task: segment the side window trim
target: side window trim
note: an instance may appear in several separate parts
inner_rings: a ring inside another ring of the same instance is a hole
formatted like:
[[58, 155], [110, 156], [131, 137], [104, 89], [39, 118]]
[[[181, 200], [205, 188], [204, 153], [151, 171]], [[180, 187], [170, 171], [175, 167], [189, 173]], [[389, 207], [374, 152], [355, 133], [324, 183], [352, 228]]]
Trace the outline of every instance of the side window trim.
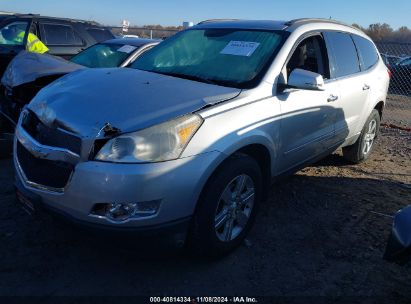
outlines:
[[124, 62], [124, 67], [128, 67], [131, 64], [139, 57], [144, 53], [153, 48], [156, 44], [150, 44], [139, 48], [135, 53]]
[[32, 28], [34, 27], [36, 31], [37, 32], [32, 34], [34, 34], [41, 40], [42, 40], [42, 36], [40, 32], [39, 24], [38, 20], [34, 20], [34, 18], [31, 23], [29, 32], [32, 33]]
[[355, 47], [357, 53], [358, 63], [359, 61], [360, 72], [364, 71], [365, 70], [364, 66], [365, 66], [362, 55], [359, 48], [355, 42], [354, 38], [352, 33], [349, 34], [349, 35]]
[[[59, 22], [55, 22], [44, 20], [40, 20], [42, 21], [39, 21], [40, 32], [42, 37], [44, 37], [44, 43], [48, 46], [60, 46], [64, 47], [71, 46], [79, 46], [77, 47], [85, 46], [86, 44], [83, 38], [76, 30], [71, 24], [63, 23]], [[80, 38], [81, 42], [81, 44], [58, 44], [54, 43], [52, 44], [47, 42], [47, 38], [46, 32], [44, 28], [44, 25], [49, 25], [47, 24], [52, 25], [70, 27], [74, 33], [76, 35]]]

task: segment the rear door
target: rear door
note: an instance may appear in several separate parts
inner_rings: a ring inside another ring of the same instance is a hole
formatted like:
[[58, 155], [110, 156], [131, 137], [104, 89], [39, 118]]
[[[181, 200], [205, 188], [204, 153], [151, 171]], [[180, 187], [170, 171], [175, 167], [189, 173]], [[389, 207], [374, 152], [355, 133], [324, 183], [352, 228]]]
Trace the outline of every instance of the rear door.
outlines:
[[331, 50], [330, 56], [331, 76], [331, 81], [338, 83], [340, 90], [340, 95], [338, 99], [333, 102], [334, 107], [343, 109], [336, 114], [335, 129], [335, 136], [338, 141], [342, 143], [345, 139], [355, 135], [358, 131], [360, 118], [367, 101], [369, 91], [371, 84], [367, 78], [368, 74], [361, 72], [360, 61], [353, 39], [349, 33], [334, 31], [328, 31], [324, 33], [327, 45], [327, 48]]
[[40, 31], [42, 39], [41, 38], [42, 42], [46, 44], [50, 51], [49, 52], [50, 54], [62, 57], [68, 59], [77, 54], [81, 51], [86, 47], [86, 42], [74, 28], [70, 23], [61, 22], [57, 20], [40, 20]]
[[[18, 53], [26, 48], [27, 36], [28, 30], [31, 24], [31, 19], [25, 19], [13, 19], [3, 24], [0, 29], [0, 77], [7, 67], [9, 63]], [[25, 32], [23, 41], [10, 40], [5, 39], [9, 38], [8, 34], [10, 35], [11, 32], [18, 33]]]

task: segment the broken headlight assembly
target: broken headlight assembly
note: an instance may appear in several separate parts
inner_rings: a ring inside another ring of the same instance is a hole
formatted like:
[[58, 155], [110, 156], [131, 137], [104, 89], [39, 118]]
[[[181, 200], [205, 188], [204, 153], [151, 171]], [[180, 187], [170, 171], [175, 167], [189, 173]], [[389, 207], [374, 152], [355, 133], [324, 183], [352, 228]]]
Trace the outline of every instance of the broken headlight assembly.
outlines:
[[179, 158], [190, 140], [202, 124], [203, 120], [200, 116], [193, 114], [189, 114], [170, 121], [153, 126], [136, 132], [124, 134], [109, 140], [101, 149], [97, 154], [95, 159], [101, 161], [125, 163], [134, 163], [157, 162], [171, 160]]

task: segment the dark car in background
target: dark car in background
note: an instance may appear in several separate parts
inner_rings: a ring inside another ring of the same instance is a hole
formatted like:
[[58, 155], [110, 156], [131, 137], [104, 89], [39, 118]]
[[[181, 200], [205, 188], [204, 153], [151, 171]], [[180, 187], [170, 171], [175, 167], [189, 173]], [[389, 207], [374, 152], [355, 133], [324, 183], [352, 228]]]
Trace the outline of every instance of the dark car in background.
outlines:
[[398, 63], [401, 59], [401, 57], [393, 55], [385, 54], [386, 53], [382, 53], [380, 54], [384, 62], [389, 68], [393, 66]]
[[397, 93], [401, 94], [405, 94], [407, 95], [411, 94], [411, 57], [404, 58], [394, 65], [393, 64], [390, 68], [392, 75], [390, 83], [391, 88]]
[[39, 54], [23, 51], [16, 56], [10, 63], [1, 79], [0, 92], [0, 149], [2, 149], [4, 154], [11, 152], [11, 140], [14, 127], [17, 122], [21, 109], [44, 87], [64, 75], [77, 70], [87, 68], [100, 68], [125, 67], [132, 63], [142, 54], [161, 42], [161, 40], [157, 40], [133, 38], [120, 38], [106, 41], [94, 45], [73, 57], [69, 60], [46, 54]]
[[49, 54], [62, 57], [68, 59], [85, 49], [99, 42], [114, 38], [114, 36], [111, 31], [95, 22], [91, 22], [65, 18], [48, 17], [30, 14], [9, 14], [7, 15], [0, 15], [0, 76], [4, 72], [9, 62], [21, 51], [26, 49], [27, 39], [27, 33], [22, 43], [12, 43], [4, 39], [1, 34], [2, 30], [12, 28], [16, 28], [20, 31], [29, 32], [37, 36], [49, 49]]

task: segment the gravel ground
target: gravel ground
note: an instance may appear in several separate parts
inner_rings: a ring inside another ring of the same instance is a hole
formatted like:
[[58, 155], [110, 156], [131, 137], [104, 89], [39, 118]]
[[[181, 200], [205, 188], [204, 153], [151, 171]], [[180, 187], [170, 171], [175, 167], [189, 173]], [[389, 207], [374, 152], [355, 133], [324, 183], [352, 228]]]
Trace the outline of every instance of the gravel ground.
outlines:
[[[211, 262], [199, 261], [194, 257], [164, 249], [160, 250], [140, 244], [129, 246], [133, 240], [127, 240], [127, 245], [121, 246], [108, 238], [94, 238], [83, 231], [62, 226], [49, 218], [31, 218], [15, 204], [12, 183], [13, 172], [11, 160], [0, 160], [0, 295], [210, 295], [214, 296], [229, 295], [261, 296], [266, 295], [289, 296], [382, 296], [397, 302], [404, 297], [411, 299], [411, 264], [402, 267], [382, 261], [385, 244], [390, 231], [391, 219], [384, 215], [391, 215], [411, 202], [411, 132], [384, 127], [372, 156], [366, 163], [357, 166], [349, 165], [343, 160], [339, 151], [320, 162], [304, 169], [273, 186], [269, 200], [263, 203], [254, 228], [245, 244], [230, 255], [220, 260]], [[387, 108], [385, 122], [411, 126], [411, 102], [405, 103], [400, 99], [393, 98]]]

